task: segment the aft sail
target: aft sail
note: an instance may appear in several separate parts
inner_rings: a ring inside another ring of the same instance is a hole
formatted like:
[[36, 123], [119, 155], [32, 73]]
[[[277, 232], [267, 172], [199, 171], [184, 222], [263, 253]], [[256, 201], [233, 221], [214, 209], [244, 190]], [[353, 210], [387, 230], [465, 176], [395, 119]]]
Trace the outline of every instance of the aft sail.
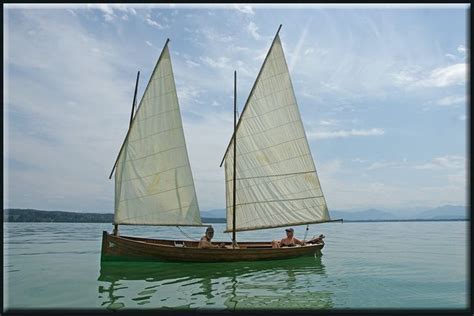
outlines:
[[[291, 82], [280, 39], [277, 33], [250, 94], [240, 118], [235, 135], [237, 144], [236, 163], [236, 220], [235, 231], [241, 231], [330, 221], [330, 217], [307, 140]], [[234, 138], [233, 136], [224, 157], [226, 186], [227, 224], [226, 233], [233, 230], [233, 164]]]
[[115, 171], [115, 209], [114, 224], [159, 225], [201, 225], [201, 218], [186, 146], [175, 84], [167, 41], [154, 69], [124, 142], [120, 152]]

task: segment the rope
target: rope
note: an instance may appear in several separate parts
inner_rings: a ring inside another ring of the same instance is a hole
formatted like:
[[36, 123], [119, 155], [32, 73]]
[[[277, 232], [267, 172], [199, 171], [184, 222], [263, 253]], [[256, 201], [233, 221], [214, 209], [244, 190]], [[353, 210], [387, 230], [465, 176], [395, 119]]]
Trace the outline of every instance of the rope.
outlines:
[[178, 226], [176, 226], [181, 233], [186, 237], [195, 241], [198, 241], [198, 239], [192, 237], [186, 233]]
[[303, 241], [304, 243], [306, 240], [309, 229], [309, 223], [306, 227], [306, 229]]

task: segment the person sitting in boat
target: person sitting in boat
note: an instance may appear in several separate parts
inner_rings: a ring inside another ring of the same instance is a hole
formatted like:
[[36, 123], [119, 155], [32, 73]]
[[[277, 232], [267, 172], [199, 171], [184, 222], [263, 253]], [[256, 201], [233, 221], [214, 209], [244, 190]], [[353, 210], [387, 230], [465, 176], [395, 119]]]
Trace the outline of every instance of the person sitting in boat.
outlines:
[[285, 230], [286, 232], [287, 237], [282, 239], [281, 241], [277, 241], [273, 240], [272, 243], [272, 248], [289, 247], [293, 247], [297, 245], [305, 245], [305, 242], [301, 241], [294, 237], [294, 230], [293, 228], [289, 228]]
[[222, 243], [219, 245], [215, 245], [211, 243], [214, 233], [214, 230], [212, 226], [209, 226], [206, 230], [206, 231], [205, 235], [201, 238], [199, 243], [198, 248], [222, 248], [226, 246], [224, 245], [226, 244]]

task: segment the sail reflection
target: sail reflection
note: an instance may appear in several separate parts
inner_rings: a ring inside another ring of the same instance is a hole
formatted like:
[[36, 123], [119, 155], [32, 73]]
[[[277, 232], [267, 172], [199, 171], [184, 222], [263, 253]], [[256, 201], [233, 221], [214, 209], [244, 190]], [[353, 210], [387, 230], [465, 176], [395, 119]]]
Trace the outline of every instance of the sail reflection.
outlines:
[[330, 291], [325, 290], [326, 270], [321, 258], [306, 257], [296, 259], [272, 261], [221, 263], [196, 263], [136, 262], [101, 262], [98, 291], [102, 306], [113, 310], [125, 308], [165, 308], [222, 309], [230, 310], [239, 309], [325, 309], [333, 307]]

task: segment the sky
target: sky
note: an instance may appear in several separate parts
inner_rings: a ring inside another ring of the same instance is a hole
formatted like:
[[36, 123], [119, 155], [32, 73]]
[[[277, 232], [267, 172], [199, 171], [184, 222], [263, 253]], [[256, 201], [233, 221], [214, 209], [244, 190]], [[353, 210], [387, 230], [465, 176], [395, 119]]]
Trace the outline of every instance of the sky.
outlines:
[[4, 5], [4, 208], [29, 208], [86, 212], [113, 212], [114, 184], [108, 177], [128, 127], [136, 73], [141, 72], [138, 94], [140, 99], [163, 45], [168, 38], [189, 157], [201, 211], [225, 208], [224, 170], [219, 165], [233, 130], [233, 70], [237, 70], [237, 105], [242, 109], [279, 25], [283, 24], [280, 35], [306, 133], [329, 210], [360, 210], [370, 208], [389, 210], [417, 210], [449, 204], [467, 205], [467, 136], [469, 120], [467, 83], [470, 54], [467, 29], [468, 5], [177, 5]]

